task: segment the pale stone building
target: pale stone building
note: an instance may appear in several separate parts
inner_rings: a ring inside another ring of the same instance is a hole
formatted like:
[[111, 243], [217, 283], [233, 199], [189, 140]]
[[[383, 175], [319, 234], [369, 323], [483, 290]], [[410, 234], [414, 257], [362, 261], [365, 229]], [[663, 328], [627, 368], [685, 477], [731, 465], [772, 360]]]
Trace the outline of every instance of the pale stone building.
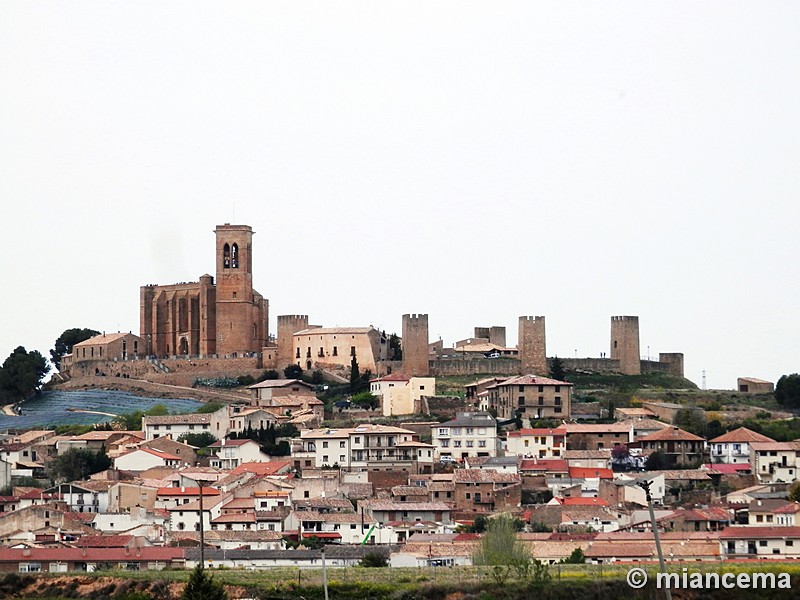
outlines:
[[388, 353], [388, 338], [381, 332], [371, 327], [319, 327], [302, 330], [293, 334], [294, 362], [305, 370], [324, 369], [341, 370], [350, 368], [354, 356], [361, 371], [378, 372], [378, 362], [386, 360]]
[[436, 394], [436, 380], [432, 377], [409, 377], [399, 374], [393, 374], [370, 381], [370, 392], [381, 399], [383, 416], [414, 414], [420, 412], [422, 396], [432, 396]]

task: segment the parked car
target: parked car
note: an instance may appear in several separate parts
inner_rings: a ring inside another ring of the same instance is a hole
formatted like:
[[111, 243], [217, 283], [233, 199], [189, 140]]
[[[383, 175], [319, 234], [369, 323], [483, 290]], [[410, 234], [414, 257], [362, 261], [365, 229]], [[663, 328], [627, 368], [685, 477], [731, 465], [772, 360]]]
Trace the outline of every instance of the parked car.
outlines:
[[454, 464], [458, 462], [456, 459], [451, 456], [441, 456], [439, 460], [440, 460], [440, 463], [445, 464]]

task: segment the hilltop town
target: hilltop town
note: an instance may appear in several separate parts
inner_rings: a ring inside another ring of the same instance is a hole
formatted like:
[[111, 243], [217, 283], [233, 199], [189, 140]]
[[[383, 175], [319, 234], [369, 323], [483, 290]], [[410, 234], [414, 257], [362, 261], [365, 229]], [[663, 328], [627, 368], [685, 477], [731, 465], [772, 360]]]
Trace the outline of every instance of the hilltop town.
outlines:
[[775, 402], [773, 383], [742, 376], [735, 392], [704, 391], [684, 378], [682, 353], [661, 353], [657, 360], [641, 359], [637, 316], [611, 316], [609, 352], [589, 359], [547, 357], [545, 316], [519, 316], [517, 345], [507, 345], [505, 326], [478, 326], [451, 347], [430, 339], [427, 314], [403, 314], [401, 333], [388, 333], [369, 326], [333, 327], [312, 324], [307, 315], [278, 315], [276, 335], [269, 332], [269, 301], [253, 289], [253, 231], [249, 226], [224, 224], [216, 227], [216, 272], [189, 283], [141, 286], [139, 333], [98, 333], [74, 344], [59, 359], [59, 370], [50, 384], [59, 389], [116, 388], [151, 396], [193, 397], [207, 404], [194, 414], [143, 414], [140, 420], [117, 418], [101, 426], [8, 432], [0, 442], [0, 570], [24, 573], [92, 571], [112, 565], [131, 571], [197, 566], [239, 568], [318, 567], [323, 547], [330, 567], [354, 566], [377, 553], [392, 568], [472, 565], [488, 523], [500, 514], [514, 518], [518, 540], [540, 564], [552, 565], [570, 558], [593, 565], [657, 561], [653, 527], [658, 529], [667, 562], [800, 558], [799, 440], [757, 431], [766, 422], [790, 421], [793, 415]]

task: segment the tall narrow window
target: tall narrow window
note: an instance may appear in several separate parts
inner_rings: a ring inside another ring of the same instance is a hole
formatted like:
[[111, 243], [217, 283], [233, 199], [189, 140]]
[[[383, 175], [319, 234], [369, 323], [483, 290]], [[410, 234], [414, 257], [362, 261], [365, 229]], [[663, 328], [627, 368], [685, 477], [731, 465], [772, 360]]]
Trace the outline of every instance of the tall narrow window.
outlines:
[[231, 267], [235, 269], [236, 268], [238, 268], [238, 246], [235, 242], [232, 246], [231, 251]]
[[230, 246], [226, 243], [223, 247], [223, 268], [230, 268]]

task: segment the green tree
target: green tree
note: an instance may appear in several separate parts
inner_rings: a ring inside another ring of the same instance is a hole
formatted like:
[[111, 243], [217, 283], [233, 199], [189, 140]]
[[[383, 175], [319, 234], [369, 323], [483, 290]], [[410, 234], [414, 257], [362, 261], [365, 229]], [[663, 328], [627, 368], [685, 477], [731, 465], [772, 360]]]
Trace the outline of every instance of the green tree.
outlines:
[[273, 369], [268, 369], [270, 370], [265, 370], [261, 378], [261, 381], [270, 380], [276, 380], [280, 378], [278, 371]]
[[112, 462], [103, 449], [96, 451], [84, 448], [71, 448], [64, 453], [53, 458], [48, 465], [49, 474], [54, 483], [83, 480], [90, 475], [110, 468]]
[[360, 375], [359, 366], [355, 355], [354, 353], [351, 360], [350, 375], [349, 381], [350, 383], [350, 390], [353, 394], [357, 393], [360, 379]]
[[287, 366], [284, 370], [284, 376], [288, 379], [298, 379], [302, 376], [303, 370], [300, 366], [295, 364], [292, 364]]
[[137, 411], [130, 413], [125, 413], [117, 416], [113, 421], [128, 431], [138, 431], [142, 430], [142, 420], [143, 416], [164, 416], [169, 414], [168, 408], [163, 404], [158, 404], [145, 411]]
[[240, 386], [250, 386], [254, 384], [255, 380], [253, 376], [249, 374], [244, 375], [237, 376], [237, 381]]
[[40, 390], [43, 379], [48, 371], [47, 361], [37, 350], [26, 351], [24, 347], [20, 346], [13, 351], [0, 368], [0, 399], [4, 405], [28, 399]]
[[361, 392], [351, 396], [351, 403], [365, 410], [375, 410], [379, 406], [379, 402], [378, 398], [369, 392]]
[[789, 408], [795, 408], [800, 407], [800, 374], [796, 373], [781, 376], [776, 385], [775, 390], [775, 397], [778, 403], [783, 406]]
[[674, 425], [690, 433], [700, 436], [705, 436], [707, 424], [707, 420], [704, 413], [700, 410], [682, 409], [677, 412], [673, 420]]
[[565, 368], [562, 360], [556, 355], [551, 362], [549, 372], [549, 376], [553, 379], [560, 381], [564, 381], [566, 376]]
[[653, 451], [647, 458], [645, 464], [645, 469], [649, 471], [669, 469], [673, 466], [667, 455], [660, 451]]
[[224, 403], [217, 401], [211, 401], [206, 403], [197, 410], [196, 413], [201, 414], [208, 414], [213, 413], [224, 407], [225, 405]]
[[61, 357], [72, 352], [73, 346], [94, 336], [101, 332], [92, 329], [84, 328], [72, 328], [64, 331], [55, 341], [54, 348], [50, 350], [51, 361], [58, 370], [60, 367]]
[[392, 333], [388, 338], [389, 358], [391, 360], [397, 361], [401, 361], [403, 358], [402, 346], [400, 338], [398, 337], [396, 333]]
[[561, 563], [570, 564], [585, 564], [586, 560], [583, 550], [579, 547], [575, 548], [569, 557], [562, 559]]
[[477, 515], [473, 521], [473, 525], [468, 528], [468, 533], [484, 533], [487, 527], [488, 521], [487, 517], [483, 515]]
[[800, 481], [794, 481], [788, 489], [788, 499], [793, 502], [800, 502]]
[[516, 519], [507, 514], [502, 514], [493, 518], [488, 522], [486, 531], [482, 536], [473, 558], [474, 565], [491, 567], [491, 572], [493, 577], [499, 585], [504, 584], [512, 571], [525, 572], [529, 569], [532, 562], [532, 557], [529, 550], [517, 537], [517, 530]]
[[217, 441], [214, 435], [209, 432], [201, 432], [199, 433], [186, 433], [180, 436], [177, 440], [179, 442], [185, 443], [197, 448], [205, 448]]
[[214, 580], [212, 575], [209, 575], [203, 568], [203, 566], [198, 564], [193, 571], [189, 578], [181, 596], [182, 600], [227, 600], [228, 596], [222, 584]]
[[722, 435], [726, 432], [725, 428], [719, 420], [715, 419], [708, 422], [706, 426], [706, 435], [707, 439], [711, 440]]
[[388, 566], [388, 557], [385, 553], [377, 551], [373, 551], [365, 554], [360, 561], [360, 566], [368, 568], [380, 568]]

